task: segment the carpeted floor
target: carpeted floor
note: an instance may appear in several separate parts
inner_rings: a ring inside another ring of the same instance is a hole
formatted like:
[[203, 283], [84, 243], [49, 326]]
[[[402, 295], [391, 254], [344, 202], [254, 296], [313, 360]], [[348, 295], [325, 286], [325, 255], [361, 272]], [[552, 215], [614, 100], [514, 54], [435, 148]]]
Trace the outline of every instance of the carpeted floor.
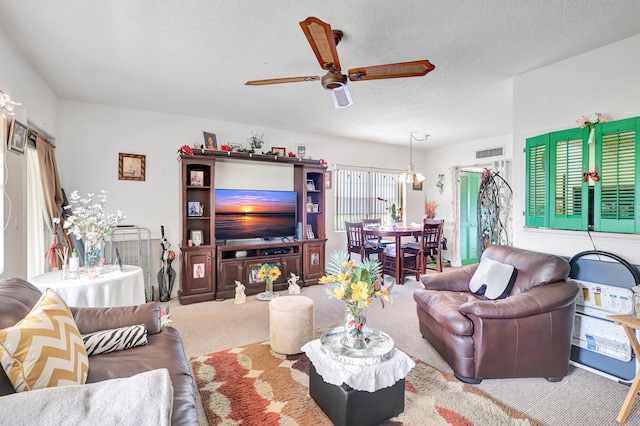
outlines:
[[[504, 379], [486, 380], [474, 387], [515, 410], [546, 426], [581, 426], [586, 425], [619, 426], [615, 420], [630, 387], [583, 369], [571, 366], [569, 373], [561, 382], [551, 383], [543, 379]], [[220, 302], [206, 302], [181, 305], [175, 299], [171, 301], [172, 326], [178, 328], [183, 340], [187, 357], [194, 357], [269, 339], [269, 326], [268, 303], [256, 300], [255, 296], [248, 296], [246, 304], [236, 305], [231, 299]], [[376, 303], [368, 310], [368, 325], [390, 334], [398, 348], [446, 373], [453, 373], [450, 368], [430, 345], [420, 336], [413, 293], [419, 284], [409, 278], [404, 286], [395, 286], [392, 292], [395, 301], [383, 309]], [[324, 292], [325, 286], [315, 285], [302, 288], [302, 294], [315, 300], [315, 329], [339, 325], [344, 315], [344, 304], [334, 299], [329, 299]], [[625, 425], [640, 426], [640, 398], [638, 398]], [[203, 408], [198, 406], [202, 426], [207, 424]]]
[[[286, 356], [271, 351], [269, 342], [262, 342], [192, 358], [191, 363], [209, 425], [233, 424], [252, 425], [331, 425], [332, 423], [309, 395], [309, 359], [303, 354]], [[463, 383], [417, 359], [416, 364], [405, 379], [405, 409], [402, 414], [389, 420], [386, 425], [405, 425], [410, 426], [443, 425], [538, 425], [520, 414], [494, 400], [474, 387]]]

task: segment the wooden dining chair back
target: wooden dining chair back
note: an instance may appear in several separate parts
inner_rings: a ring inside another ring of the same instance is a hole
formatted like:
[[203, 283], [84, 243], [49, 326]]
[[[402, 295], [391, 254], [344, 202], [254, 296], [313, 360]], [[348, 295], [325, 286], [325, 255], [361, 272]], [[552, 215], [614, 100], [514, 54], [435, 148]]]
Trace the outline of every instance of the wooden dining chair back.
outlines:
[[423, 218], [423, 226], [420, 237], [420, 241], [411, 242], [403, 245], [403, 250], [407, 253], [417, 254], [417, 270], [421, 274], [425, 274], [428, 264], [434, 263], [436, 272], [442, 272], [441, 243], [443, 231], [444, 219], [433, 219]]
[[359, 254], [361, 259], [368, 257], [372, 254], [376, 254], [381, 263], [383, 262], [383, 248], [374, 241], [365, 241], [363, 222], [345, 222], [345, 226], [347, 237], [348, 254], [355, 253]]

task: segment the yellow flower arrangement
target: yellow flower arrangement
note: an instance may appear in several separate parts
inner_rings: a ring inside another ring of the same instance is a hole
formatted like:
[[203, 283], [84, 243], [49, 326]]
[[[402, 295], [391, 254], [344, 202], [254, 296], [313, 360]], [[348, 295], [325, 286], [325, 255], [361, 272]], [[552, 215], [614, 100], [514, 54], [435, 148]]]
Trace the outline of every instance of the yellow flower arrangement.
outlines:
[[392, 286], [388, 289], [382, 289], [382, 264], [376, 259], [364, 258], [360, 264], [354, 260], [349, 260], [348, 254], [343, 251], [333, 251], [326, 269], [328, 274], [319, 279], [320, 284], [327, 284], [336, 283], [334, 287], [325, 289], [328, 296], [345, 302], [349, 319], [346, 324], [347, 334], [356, 337], [363, 335], [363, 329], [366, 320], [363, 311], [370, 306], [374, 299], [379, 299], [384, 309], [384, 301], [392, 303], [390, 292]]
[[281, 276], [281, 272], [277, 265], [269, 265], [268, 263], [264, 263], [261, 267], [257, 274], [257, 278], [261, 280], [266, 280], [269, 285], [271, 286], [275, 280]]

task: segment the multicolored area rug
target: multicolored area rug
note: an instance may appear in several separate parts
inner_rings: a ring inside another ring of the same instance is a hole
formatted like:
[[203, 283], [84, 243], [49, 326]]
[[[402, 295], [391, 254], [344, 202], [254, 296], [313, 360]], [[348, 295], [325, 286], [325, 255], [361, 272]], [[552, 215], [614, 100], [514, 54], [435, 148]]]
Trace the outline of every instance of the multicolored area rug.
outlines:
[[[305, 354], [286, 356], [271, 352], [269, 342], [262, 342], [192, 358], [191, 363], [196, 379], [196, 385], [201, 395], [206, 415], [210, 425], [240, 425], [244, 426], [263, 425], [333, 425], [309, 395], [309, 361]], [[510, 409], [469, 385], [418, 360], [405, 381], [405, 412], [386, 422], [386, 426], [395, 425], [435, 426], [442, 425], [468, 426], [475, 425], [537, 425], [537, 423]]]

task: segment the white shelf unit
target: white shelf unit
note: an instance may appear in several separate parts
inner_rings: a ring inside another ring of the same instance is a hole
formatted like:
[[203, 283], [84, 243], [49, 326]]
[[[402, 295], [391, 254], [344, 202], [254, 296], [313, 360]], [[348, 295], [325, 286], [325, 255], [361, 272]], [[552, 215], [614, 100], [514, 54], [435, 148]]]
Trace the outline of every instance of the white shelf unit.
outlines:
[[144, 273], [145, 289], [145, 297], [147, 302], [153, 300], [153, 291], [151, 277], [151, 253], [150, 232], [148, 229], [135, 226], [123, 226], [117, 228], [112, 234], [107, 244], [105, 252], [105, 264], [116, 264], [116, 248], [117, 248], [123, 265], [133, 265], [141, 267]]

